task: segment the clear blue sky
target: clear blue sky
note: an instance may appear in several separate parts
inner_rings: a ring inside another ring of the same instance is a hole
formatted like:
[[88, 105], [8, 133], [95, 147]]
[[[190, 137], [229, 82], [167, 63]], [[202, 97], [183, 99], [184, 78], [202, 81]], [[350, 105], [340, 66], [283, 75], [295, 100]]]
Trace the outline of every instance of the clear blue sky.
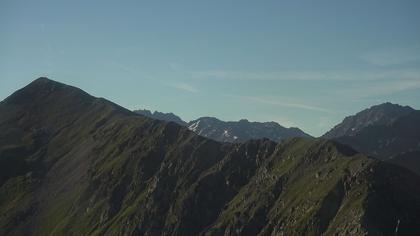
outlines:
[[61, 1], [55, 0], [41, 1], [0, 0], [0, 100], [39, 76], [43, 76], [79, 87], [98, 97], [104, 97], [130, 109], [141, 108], [175, 113], [187, 120], [203, 116], [214, 116], [226, 120], [248, 119], [254, 121], [276, 121], [286, 126], [296, 126], [313, 135], [320, 135], [347, 116], [372, 105], [388, 101], [420, 109], [420, 1], [390, 0], [315, 1], [311, 0], [269, 1], [157, 1]]

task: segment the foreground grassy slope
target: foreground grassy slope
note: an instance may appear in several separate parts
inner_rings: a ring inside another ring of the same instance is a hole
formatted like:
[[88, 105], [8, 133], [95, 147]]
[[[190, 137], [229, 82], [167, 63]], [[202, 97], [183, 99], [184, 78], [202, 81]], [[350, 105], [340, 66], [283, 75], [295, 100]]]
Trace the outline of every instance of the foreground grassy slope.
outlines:
[[0, 235], [235, 235], [272, 235], [321, 234], [392, 235], [398, 223], [400, 235], [419, 235], [420, 228], [416, 223], [420, 221], [420, 182], [418, 177], [397, 167], [375, 161], [331, 141], [296, 138], [277, 144], [268, 140], [257, 140], [239, 144], [223, 144], [200, 137], [178, 125], [149, 119], [135, 114], [103, 99], [95, 98], [76, 88], [40, 78], [0, 103]]

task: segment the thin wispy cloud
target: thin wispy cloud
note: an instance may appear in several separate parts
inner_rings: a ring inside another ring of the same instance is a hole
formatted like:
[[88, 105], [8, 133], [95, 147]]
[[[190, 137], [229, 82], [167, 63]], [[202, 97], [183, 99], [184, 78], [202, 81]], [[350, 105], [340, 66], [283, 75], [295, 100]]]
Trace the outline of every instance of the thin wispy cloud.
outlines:
[[168, 63], [169, 70], [170, 68], [171, 70], [176, 72], [183, 71], [184, 69], [182, 64], [175, 62], [172, 62]]
[[219, 70], [199, 71], [194, 71], [190, 72], [190, 77], [198, 79], [209, 79], [232, 80], [250, 80], [263, 81], [267, 80], [278, 81], [282, 80], [286, 81], [290, 80], [313, 81], [364, 81], [387, 80], [396, 80], [400, 79], [411, 80], [415, 80], [420, 78], [420, 69], [402, 69], [398, 70], [394, 69], [383, 69], [381, 70], [372, 70], [358, 71], [356, 70], [348, 71], [290, 71], [265, 73], [240, 71]]
[[335, 113], [334, 111], [318, 106], [310, 104], [308, 104], [296, 101], [287, 101], [286, 99], [282, 98], [272, 98], [253, 96], [228, 95], [226, 95], [226, 96], [238, 98], [249, 101], [254, 102], [272, 105], [283, 107], [299, 109], [329, 113]]
[[114, 67], [122, 71], [127, 72], [132, 75], [138, 75], [142, 74], [140, 70], [137, 68], [127, 65], [123, 63], [121, 63], [117, 61], [111, 60], [113, 61], [109, 61], [109, 64]]
[[378, 66], [389, 66], [406, 64], [411, 62], [420, 61], [420, 46], [414, 46], [402, 48], [395, 48], [389, 49], [370, 52], [363, 55], [361, 58], [370, 64]]
[[170, 84], [168, 86], [175, 88], [179, 90], [185, 91], [191, 93], [198, 93], [199, 91], [198, 89], [191, 85], [183, 82], [178, 83]]
[[331, 128], [332, 127], [334, 123], [331, 119], [331, 117], [322, 116], [324, 117], [319, 117], [318, 123], [316, 124], [318, 128], [323, 129], [327, 128]]
[[368, 85], [358, 86], [350, 88], [346, 88], [340, 89], [334, 92], [337, 95], [349, 97], [354, 98], [365, 98], [383, 96], [411, 90], [420, 90], [420, 78], [416, 80], [402, 80], [388, 81], [377, 83], [373, 83]]

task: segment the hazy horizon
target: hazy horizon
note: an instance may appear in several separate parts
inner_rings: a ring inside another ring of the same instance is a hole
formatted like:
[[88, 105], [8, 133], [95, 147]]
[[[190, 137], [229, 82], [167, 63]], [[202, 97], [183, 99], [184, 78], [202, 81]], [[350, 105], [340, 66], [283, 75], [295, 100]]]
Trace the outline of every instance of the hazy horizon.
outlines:
[[162, 4], [150, 1], [129, 1], [122, 3], [103, 1], [74, 1], [70, 2], [42, 1], [37, 2], [1, 1], [0, 7], [0, 100], [41, 76], [81, 88], [94, 96], [103, 97], [129, 109], [146, 109], [173, 113], [188, 121], [203, 116], [213, 116], [223, 120], [275, 121], [286, 127], [297, 127], [314, 136], [322, 135], [345, 117], [371, 106], [386, 102], [396, 103], [420, 109], [420, 18], [420, 1], [379, 1], [375, 0], [339, 3], [331, 1], [268, 1], [263, 4], [249, 1], [233, 2], [216, 1], [208, 2], [185, 1]]

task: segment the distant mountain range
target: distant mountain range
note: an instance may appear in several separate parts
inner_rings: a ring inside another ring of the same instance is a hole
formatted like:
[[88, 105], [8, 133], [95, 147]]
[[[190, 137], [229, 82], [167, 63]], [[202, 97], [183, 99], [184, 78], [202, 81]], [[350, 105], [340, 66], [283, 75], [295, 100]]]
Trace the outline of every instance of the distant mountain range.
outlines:
[[188, 123], [184, 121], [179, 117], [176, 115], [172, 113], [163, 113], [158, 111], [154, 111], [153, 113], [149, 110], [144, 109], [140, 109], [138, 110], [134, 110], [133, 112], [147, 117], [159, 120], [171, 122], [174, 122], [180, 125], [184, 126], [188, 126]]
[[322, 137], [332, 139], [344, 144], [348, 145], [359, 151], [373, 156], [378, 159], [399, 164], [420, 174], [420, 111], [415, 110], [411, 107], [388, 103], [384, 103], [364, 110], [352, 116], [346, 118]]
[[[339, 124], [322, 136], [322, 138], [331, 139], [350, 146], [359, 151], [370, 155], [378, 159], [400, 165], [413, 171], [420, 174], [420, 125], [419, 112], [408, 106], [403, 106], [396, 104], [388, 103], [373, 106], [354, 115], [347, 117]], [[291, 137], [312, 137], [297, 128], [286, 128], [275, 122], [250, 122], [245, 119], [238, 121], [222, 121], [213, 117], [202, 117], [192, 121], [186, 122], [172, 113], [152, 112], [148, 110], [136, 110], [135, 113], [140, 114], [155, 119], [174, 122], [187, 127], [191, 130], [200, 135], [217, 141], [226, 142], [243, 142], [254, 139], [266, 138], [278, 142]]]
[[396, 235], [420, 235], [420, 177], [401, 167], [371, 158], [333, 140], [305, 138], [290, 138], [278, 143], [265, 139], [247, 141], [242, 143], [222, 143], [198, 135], [188, 129], [173, 122], [165, 122], [138, 115], [102, 98], [96, 98], [77, 88], [43, 78], [39, 78], [0, 102], [0, 235]]
[[187, 127], [191, 130], [200, 135], [221, 142], [242, 142], [250, 140], [266, 138], [278, 142], [287, 138], [296, 137], [312, 137], [296, 127], [286, 128], [275, 122], [249, 122], [248, 120], [244, 119], [237, 121], [222, 121], [213, 117], [201, 117], [195, 120], [188, 122], [183, 121], [181, 118], [171, 113], [164, 113], [156, 111], [152, 113], [150, 110], [134, 110], [135, 113], [155, 119], [174, 122]]

